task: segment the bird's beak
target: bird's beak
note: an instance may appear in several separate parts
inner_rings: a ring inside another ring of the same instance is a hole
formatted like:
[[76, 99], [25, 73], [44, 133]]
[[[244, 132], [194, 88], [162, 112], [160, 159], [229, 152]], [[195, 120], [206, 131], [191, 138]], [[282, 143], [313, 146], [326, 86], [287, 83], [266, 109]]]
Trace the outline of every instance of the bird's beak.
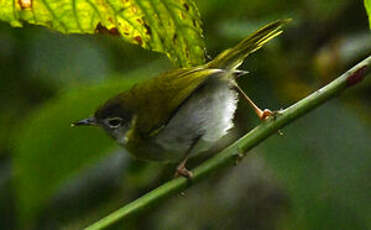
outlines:
[[76, 122], [71, 123], [71, 127], [78, 126], [95, 126], [97, 125], [96, 120], [94, 117], [89, 117], [91, 118], [87, 118]]

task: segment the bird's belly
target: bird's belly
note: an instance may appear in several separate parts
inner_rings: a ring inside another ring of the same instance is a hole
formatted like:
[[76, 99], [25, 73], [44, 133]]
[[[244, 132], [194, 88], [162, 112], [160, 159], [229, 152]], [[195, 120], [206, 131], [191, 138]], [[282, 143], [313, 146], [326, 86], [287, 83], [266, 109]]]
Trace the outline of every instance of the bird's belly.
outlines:
[[167, 154], [171, 153], [172, 159], [167, 159], [171, 161], [177, 161], [183, 158], [188, 150], [193, 155], [207, 150], [233, 127], [233, 119], [237, 104], [238, 98], [237, 92], [232, 88], [232, 83], [222, 79], [217, 78], [209, 80], [200, 88], [196, 90], [188, 100], [184, 103], [162, 131], [155, 137], [155, 142], [162, 147]]

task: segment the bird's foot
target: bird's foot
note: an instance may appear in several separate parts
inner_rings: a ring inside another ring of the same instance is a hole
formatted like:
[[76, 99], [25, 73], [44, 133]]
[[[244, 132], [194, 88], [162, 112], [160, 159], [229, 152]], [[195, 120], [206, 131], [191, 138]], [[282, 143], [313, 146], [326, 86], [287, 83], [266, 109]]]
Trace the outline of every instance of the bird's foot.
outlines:
[[268, 119], [268, 118], [273, 116], [274, 112], [272, 112], [272, 111], [268, 109], [264, 109], [259, 116], [260, 119], [263, 120], [263, 121]]
[[188, 179], [191, 179], [193, 177], [193, 173], [189, 170], [183, 165], [179, 165], [177, 168], [174, 176], [177, 177], [182, 176]]
[[274, 119], [281, 114], [282, 110], [282, 109], [280, 110], [272, 111], [268, 109], [264, 109], [259, 117], [262, 121], [267, 120], [267, 119], [272, 118]]

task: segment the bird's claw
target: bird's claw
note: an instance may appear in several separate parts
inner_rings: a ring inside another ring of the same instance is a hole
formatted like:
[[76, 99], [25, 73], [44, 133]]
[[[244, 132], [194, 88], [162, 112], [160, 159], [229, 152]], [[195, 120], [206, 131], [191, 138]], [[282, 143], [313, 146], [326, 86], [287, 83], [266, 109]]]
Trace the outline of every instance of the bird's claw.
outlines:
[[274, 119], [281, 114], [282, 110], [283, 109], [272, 111], [268, 109], [264, 109], [260, 118], [260, 119], [264, 121], [265, 120], [270, 119], [268, 118], [272, 118]]
[[178, 167], [176, 170], [174, 177], [177, 177], [182, 176], [188, 179], [191, 179], [193, 177], [193, 173], [191, 171], [184, 167]]

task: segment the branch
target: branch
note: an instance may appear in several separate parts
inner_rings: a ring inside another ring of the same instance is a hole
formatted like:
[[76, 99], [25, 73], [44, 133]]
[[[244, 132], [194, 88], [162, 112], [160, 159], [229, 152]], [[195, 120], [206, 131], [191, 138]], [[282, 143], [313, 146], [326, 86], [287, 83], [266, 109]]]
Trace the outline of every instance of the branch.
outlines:
[[193, 175], [192, 180], [181, 178], [174, 179], [164, 184], [112, 213], [86, 228], [88, 230], [103, 229], [127, 217], [153, 205], [154, 204], [182, 191], [188, 187], [204, 178], [212, 172], [229, 165], [233, 165], [236, 161], [241, 159], [247, 152], [286, 125], [317, 107], [348, 88], [360, 82], [366, 74], [368, 68], [371, 64], [371, 56], [369, 56], [351, 69], [324, 87], [320, 89], [286, 109], [279, 112], [277, 116], [262, 123], [234, 143], [193, 170]]

